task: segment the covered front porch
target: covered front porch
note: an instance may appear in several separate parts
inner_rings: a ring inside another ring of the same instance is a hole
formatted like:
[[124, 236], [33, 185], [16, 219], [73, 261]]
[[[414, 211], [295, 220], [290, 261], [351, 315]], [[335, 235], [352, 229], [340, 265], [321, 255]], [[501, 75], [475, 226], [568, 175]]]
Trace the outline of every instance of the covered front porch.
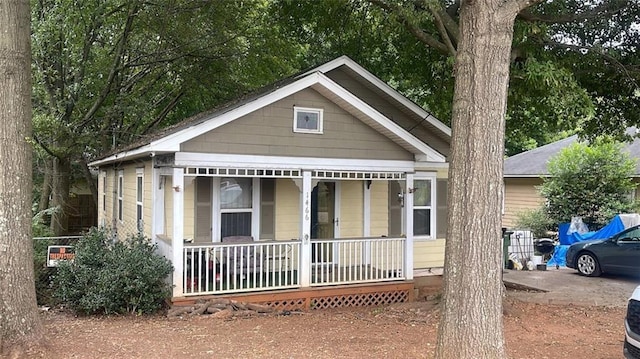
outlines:
[[[377, 161], [376, 165], [364, 162], [341, 164], [337, 161], [321, 170], [307, 165], [297, 164], [298, 169], [278, 168], [259, 168], [247, 165], [235, 168], [218, 166], [179, 166], [177, 157], [173, 166], [155, 166], [155, 238], [159, 252], [173, 262], [173, 300], [178, 301], [200, 296], [260, 294], [264, 292], [309, 290], [330, 287], [411, 281], [413, 277], [414, 183], [413, 163], [398, 161]], [[235, 193], [251, 187], [245, 205], [228, 204], [227, 191], [232, 181]], [[386, 223], [382, 234], [371, 224], [382, 217]], [[270, 216], [276, 217], [272, 229], [268, 223]], [[277, 196], [269, 188], [274, 180]], [[214, 190], [202, 190], [202, 183]], [[287, 217], [287, 211], [295, 214], [295, 218]], [[352, 217], [362, 218], [355, 225]], [[212, 199], [203, 205], [202, 198]], [[197, 208], [190, 214], [189, 206]], [[199, 221], [208, 223], [199, 227]], [[382, 165], [388, 170], [380, 171]]]

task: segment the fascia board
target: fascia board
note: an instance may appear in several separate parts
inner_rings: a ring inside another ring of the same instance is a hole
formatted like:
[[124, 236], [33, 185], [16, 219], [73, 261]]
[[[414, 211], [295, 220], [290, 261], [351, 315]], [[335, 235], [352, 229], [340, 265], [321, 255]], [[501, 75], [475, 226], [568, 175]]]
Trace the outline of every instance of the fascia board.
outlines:
[[416, 137], [382, 114], [365, 102], [340, 86], [325, 75], [318, 73], [319, 80], [319, 84], [331, 91], [338, 96], [380, 124], [386, 129], [401, 139], [421, 153], [427, 155], [433, 162], [445, 162], [445, 157], [427, 145]]
[[341, 57], [319, 66], [299, 76], [304, 76], [314, 72], [318, 72], [326, 73], [343, 65], [347, 66], [371, 83], [403, 105], [415, 113], [448, 136], [451, 137], [451, 129], [432, 115], [381, 80], [347, 56], [341, 56]]
[[180, 144], [198, 136], [228, 123], [238, 118], [257, 110], [304, 89], [318, 82], [318, 74], [310, 74], [310, 75], [286, 86], [248, 103], [223, 114], [205, 120], [199, 124], [174, 133], [156, 141], [152, 142], [151, 146], [157, 150], [177, 152], [180, 150]]

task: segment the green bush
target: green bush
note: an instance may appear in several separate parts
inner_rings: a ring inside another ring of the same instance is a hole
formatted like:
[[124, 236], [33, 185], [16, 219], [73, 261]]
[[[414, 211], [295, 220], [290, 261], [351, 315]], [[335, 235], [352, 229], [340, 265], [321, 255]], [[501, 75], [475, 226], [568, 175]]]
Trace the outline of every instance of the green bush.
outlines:
[[541, 189], [541, 193], [547, 200], [547, 213], [554, 223], [570, 222], [572, 217], [579, 216], [592, 229], [597, 229], [604, 225], [616, 214], [633, 212], [636, 208], [636, 204], [630, 195], [636, 187], [631, 178], [635, 168], [635, 161], [631, 159], [628, 153], [623, 152], [620, 143], [610, 141], [605, 138], [599, 138], [588, 145], [584, 143], [576, 143], [564, 149], [548, 162], [549, 177], [544, 179]]
[[155, 246], [141, 235], [131, 236], [123, 241], [113, 242], [111, 233], [103, 229], [93, 229], [75, 245], [75, 260], [71, 262], [63, 262], [58, 267], [58, 272], [54, 280], [57, 297], [72, 309], [81, 314], [146, 313], [152, 313], [162, 308], [172, 288], [165, 280], [172, 271], [171, 263], [163, 257], [155, 253]]
[[531, 230], [535, 238], [543, 238], [548, 237], [548, 232], [555, 229], [554, 224], [547, 214], [544, 206], [536, 209], [526, 210], [518, 213], [515, 223], [518, 229], [526, 229]]

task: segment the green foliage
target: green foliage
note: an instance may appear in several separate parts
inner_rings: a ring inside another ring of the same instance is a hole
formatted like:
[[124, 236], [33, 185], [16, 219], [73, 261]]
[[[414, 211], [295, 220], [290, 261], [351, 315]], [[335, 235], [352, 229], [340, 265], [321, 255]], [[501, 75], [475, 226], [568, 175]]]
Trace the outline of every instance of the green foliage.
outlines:
[[75, 247], [75, 260], [69, 263], [65, 262], [60, 264], [55, 278], [56, 296], [74, 310], [82, 314], [145, 313], [152, 313], [162, 308], [164, 301], [170, 294], [170, 285], [164, 280], [173, 271], [169, 261], [154, 252], [155, 246], [142, 236], [132, 236], [123, 241], [113, 242], [111, 233], [103, 229], [94, 229], [82, 238]]
[[517, 214], [515, 223], [517, 228], [522, 229], [527, 229], [531, 230], [535, 238], [544, 238], [548, 236], [548, 232], [554, 229], [554, 224], [547, 214], [545, 207], [540, 207], [540, 208], [523, 211]]
[[560, 223], [569, 222], [573, 216], [581, 216], [584, 222], [592, 227], [598, 227], [607, 223], [615, 214], [633, 211], [635, 204], [630, 195], [636, 186], [631, 179], [635, 166], [635, 161], [630, 158], [628, 154], [621, 151], [621, 144], [605, 138], [595, 139], [590, 145], [583, 143], [578, 143], [566, 148], [549, 161], [548, 168], [550, 177], [546, 178], [541, 187], [541, 193], [547, 200], [548, 205], [547, 212], [554, 223]]

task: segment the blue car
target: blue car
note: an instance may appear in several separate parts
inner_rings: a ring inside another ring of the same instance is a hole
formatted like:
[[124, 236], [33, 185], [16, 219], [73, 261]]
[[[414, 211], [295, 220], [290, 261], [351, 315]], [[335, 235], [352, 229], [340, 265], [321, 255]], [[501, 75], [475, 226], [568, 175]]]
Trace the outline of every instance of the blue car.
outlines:
[[570, 246], [566, 253], [566, 263], [567, 267], [576, 269], [581, 274], [587, 276], [598, 276], [603, 273], [611, 273], [636, 275], [640, 274], [640, 225], [629, 228], [607, 239], [592, 240], [588, 240], [575, 243]]

